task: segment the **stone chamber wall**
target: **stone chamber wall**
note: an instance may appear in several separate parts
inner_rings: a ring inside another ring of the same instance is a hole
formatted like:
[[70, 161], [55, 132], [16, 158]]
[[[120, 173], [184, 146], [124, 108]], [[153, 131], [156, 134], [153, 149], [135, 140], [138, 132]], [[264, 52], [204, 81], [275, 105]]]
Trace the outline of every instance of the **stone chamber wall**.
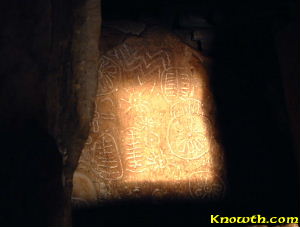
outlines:
[[[144, 225], [208, 225], [210, 214], [219, 214], [231, 216], [249, 216], [256, 214], [275, 216], [299, 216], [299, 55], [297, 51], [299, 44], [299, 7], [297, 1], [252, 1], [248, 3], [241, 1], [132, 1], [102, 0], [102, 7], [97, 0], [12, 0], [1, 3], [0, 28], [0, 75], [0, 105], [1, 171], [2, 183], [0, 193], [0, 226], [26, 226], [31, 225], [68, 226], [75, 225], [131, 226]], [[122, 43], [128, 38], [142, 36], [144, 31], [151, 26], [159, 26], [177, 36], [190, 47], [202, 52], [204, 64], [208, 69], [216, 107], [216, 118], [225, 157], [228, 189], [224, 198], [216, 202], [193, 201], [176, 203], [168, 202], [158, 204], [142, 200], [134, 203], [129, 201], [86, 209], [71, 209], [72, 178], [83, 146], [88, 134], [94, 110], [93, 105], [97, 88], [97, 73], [99, 56]]]
[[37, 0], [23, 1], [14, 0], [1, 3], [1, 65], [1, 142], [3, 146], [3, 153], [1, 169], [1, 175], [4, 183], [1, 189], [1, 209], [0, 224], [16, 226], [24, 225], [45, 226], [68, 226], [72, 225], [71, 214], [71, 203], [72, 179], [82, 147], [89, 131], [89, 124], [94, 110], [93, 101], [95, 96], [97, 83], [97, 67], [99, 56], [99, 42], [101, 23], [101, 1], [83, 1]]

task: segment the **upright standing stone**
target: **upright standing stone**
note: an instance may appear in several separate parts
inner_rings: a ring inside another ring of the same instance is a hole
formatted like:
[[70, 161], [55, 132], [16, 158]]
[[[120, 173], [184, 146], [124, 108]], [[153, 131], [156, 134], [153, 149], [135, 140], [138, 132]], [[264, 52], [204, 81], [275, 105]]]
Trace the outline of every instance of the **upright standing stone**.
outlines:
[[97, 96], [95, 102], [96, 106], [89, 136], [82, 153], [74, 180], [74, 201], [84, 201], [88, 204], [108, 200], [150, 197], [159, 198], [197, 198], [208, 199], [222, 194], [224, 189], [222, 155], [215, 128], [213, 99], [209, 86], [209, 79], [201, 62], [201, 55], [183, 43], [173, 35], [158, 28], [147, 29], [142, 37], [130, 37], [123, 43], [106, 52], [100, 59], [99, 66]]

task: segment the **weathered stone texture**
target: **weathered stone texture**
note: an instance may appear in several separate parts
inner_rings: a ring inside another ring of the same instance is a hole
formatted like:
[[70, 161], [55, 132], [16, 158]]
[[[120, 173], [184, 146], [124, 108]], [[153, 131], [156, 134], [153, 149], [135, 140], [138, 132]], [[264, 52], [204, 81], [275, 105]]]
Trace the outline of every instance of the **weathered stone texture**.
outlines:
[[97, 70], [99, 55], [99, 43], [101, 19], [100, 18], [100, 1], [96, 0], [88, 0], [86, 1], [76, 1], [71, 5], [63, 5], [66, 13], [69, 13], [69, 22], [65, 22], [66, 24], [57, 23], [58, 34], [63, 34], [63, 37], [59, 37], [54, 44], [52, 55], [52, 59], [56, 58], [57, 54], [63, 54], [59, 59], [60, 63], [53, 60], [51, 65], [54, 69], [49, 75], [47, 83], [47, 110], [48, 126], [57, 143], [59, 150], [63, 157], [63, 170], [62, 183], [64, 187], [64, 202], [65, 200], [63, 215], [65, 220], [64, 224], [69, 225], [71, 220], [70, 213], [71, 209], [70, 205], [70, 201], [72, 189], [72, 178], [83, 146], [88, 134], [90, 122], [94, 111], [93, 105], [97, 87]]
[[151, 197], [165, 199], [187, 198], [210, 199], [221, 195], [224, 189], [222, 155], [214, 123], [214, 106], [207, 73], [202, 64], [200, 54], [183, 43], [175, 36], [164, 30], [157, 28], [150, 28], [144, 32], [141, 37], [131, 37], [121, 44], [109, 50], [101, 56], [99, 65], [98, 84], [97, 96], [95, 102], [96, 107], [90, 133], [85, 145], [74, 179], [73, 201], [77, 205], [84, 201], [82, 205], [91, 204], [101, 201], [108, 201], [116, 199], [141, 198]]
[[[8, 182], [1, 193], [6, 198], [2, 200], [1, 221], [12, 226], [21, 224], [32, 225], [66, 226], [71, 224], [71, 210], [70, 203], [72, 187], [72, 178], [83, 145], [88, 133], [93, 111], [93, 101], [96, 93], [97, 83], [97, 71], [99, 55], [99, 42], [101, 23], [100, 0], [77, 1], [65, 0], [33, 0], [23, 1], [14, 0], [3, 3], [0, 18], [1, 27], [0, 52], [2, 57], [0, 71], [1, 78], [0, 117], [0, 126], [1, 143], [4, 147], [2, 157], [6, 161], [0, 169], [4, 171], [3, 181]], [[8, 168], [10, 173], [6, 174]]]

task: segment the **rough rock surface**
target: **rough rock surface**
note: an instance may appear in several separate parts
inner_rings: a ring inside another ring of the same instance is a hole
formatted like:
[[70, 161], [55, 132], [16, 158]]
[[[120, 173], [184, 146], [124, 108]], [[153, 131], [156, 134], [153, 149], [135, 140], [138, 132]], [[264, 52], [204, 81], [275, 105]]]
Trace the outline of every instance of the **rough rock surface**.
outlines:
[[46, 226], [71, 226], [71, 209], [70, 205], [72, 186], [72, 176], [77, 164], [81, 149], [88, 133], [93, 111], [93, 101], [95, 96], [97, 84], [97, 66], [99, 55], [99, 40], [101, 23], [100, 0], [73, 1], [67, 0], [32, 0], [24, 1], [12, 0], [4, 2], [1, 7], [0, 23], [2, 28], [0, 32], [1, 37], [0, 42], [1, 63], [0, 72], [1, 77], [0, 118], [0, 133], [1, 143], [3, 147], [2, 158], [5, 162], [1, 166], [2, 180], [7, 183], [1, 189], [0, 224], [18, 226], [23, 225]]
[[155, 27], [145, 31], [141, 37], [131, 37], [121, 44], [114, 47], [101, 56], [99, 67], [97, 96], [95, 103], [96, 107], [89, 137], [84, 147], [74, 179], [73, 201], [77, 206], [83, 201], [83, 205], [97, 202], [117, 199], [144, 198], [149, 197], [166, 199], [171, 198], [192, 198], [209, 199], [220, 196], [224, 191], [222, 155], [214, 122], [214, 108], [213, 99], [209, 86], [208, 76], [202, 64], [200, 54], [183, 43], [175, 36], [164, 30]]
[[71, 220], [70, 215], [71, 208], [70, 201], [72, 190], [72, 179], [82, 148], [87, 137], [94, 110], [94, 99], [96, 94], [97, 84], [97, 70], [99, 55], [100, 19], [100, 1], [96, 0], [88, 0], [86, 1], [75, 1], [71, 12], [72, 24], [71, 28], [62, 26], [58, 29], [67, 29], [64, 39], [58, 39], [54, 46], [52, 56], [54, 59], [59, 53], [63, 53], [63, 57], [59, 58], [62, 61], [50, 66], [58, 67], [48, 76], [47, 87], [47, 116], [49, 129], [56, 141], [60, 152], [63, 157], [63, 169], [62, 182], [64, 189], [64, 208], [63, 215], [65, 225], [69, 225]]

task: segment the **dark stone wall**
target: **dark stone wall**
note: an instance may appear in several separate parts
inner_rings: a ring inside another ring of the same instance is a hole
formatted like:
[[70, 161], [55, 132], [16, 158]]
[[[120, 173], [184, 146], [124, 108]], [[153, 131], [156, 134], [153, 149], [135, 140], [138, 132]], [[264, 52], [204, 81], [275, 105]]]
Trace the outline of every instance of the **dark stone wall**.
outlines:
[[93, 110], [93, 102], [96, 90], [97, 63], [99, 50], [98, 43], [100, 32], [100, 1], [42, 0], [33, 0], [23, 1], [14, 0], [1, 2], [1, 12], [0, 49], [1, 57], [0, 78], [1, 82], [0, 115], [1, 159], [1, 174], [4, 183], [0, 190], [1, 200], [0, 225], [36, 225], [65, 226], [71, 225], [71, 210], [70, 203], [72, 188], [72, 176], [77, 164], [84, 141], [89, 129], [89, 123]]
[[[51, 222], [56, 209], [60, 206], [62, 187], [60, 179], [61, 173], [61, 158], [53, 138], [48, 133], [44, 124], [45, 110], [44, 106], [45, 96], [45, 80], [47, 75], [49, 52], [51, 44], [50, 1], [7, 1], [2, 4], [1, 15], [1, 72], [1, 96], [0, 101], [1, 109], [0, 113], [1, 143], [2, 147], [1, 152], [1, 174], [3, 181], [1, 189], [1, 216], [0, 221], [2, 225], [24, 225], [28, 224], [39, 225]], [[48, 191], [49, 200], [44, 196]]]

